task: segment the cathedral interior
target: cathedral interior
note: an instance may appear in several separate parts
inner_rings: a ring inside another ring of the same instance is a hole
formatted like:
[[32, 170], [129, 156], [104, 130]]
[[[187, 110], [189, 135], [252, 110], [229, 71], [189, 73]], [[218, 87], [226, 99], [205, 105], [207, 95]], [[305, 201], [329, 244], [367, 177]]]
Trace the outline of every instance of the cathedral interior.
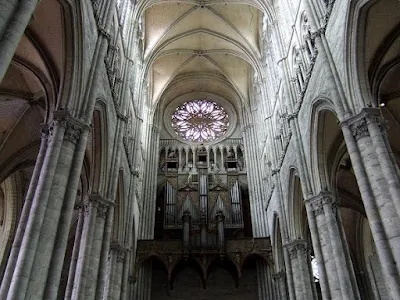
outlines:
[[235, 300], [400, 299], [400, 0], [164, 0], [0, 0], [0, 299], [163, 300]]

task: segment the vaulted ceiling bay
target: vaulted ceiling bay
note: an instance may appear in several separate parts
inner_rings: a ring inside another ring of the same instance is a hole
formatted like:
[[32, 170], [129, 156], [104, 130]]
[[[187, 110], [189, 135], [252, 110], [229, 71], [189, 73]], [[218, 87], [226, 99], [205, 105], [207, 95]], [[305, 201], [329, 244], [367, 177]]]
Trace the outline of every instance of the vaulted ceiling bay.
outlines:
[[216, 94], [232, 103], [235, 107], [246, 106], [249, 102], [249, 92], [251, 84], [251, 77], [256, 69], [260, 69], [261, 59], [259, 39], [262, 19], [262, 13], [255, 3], [244, 4], [235, 2], [229, 2], [210, 1], [204, 2], [194, 1], [178, 2], [162, 1], [149, 5], [144, 14], [144, 56], [149, 85], [149, 93], [153, 108], [161, 99], [165, 105], [177, 97], [191, 92], [204, 92]]

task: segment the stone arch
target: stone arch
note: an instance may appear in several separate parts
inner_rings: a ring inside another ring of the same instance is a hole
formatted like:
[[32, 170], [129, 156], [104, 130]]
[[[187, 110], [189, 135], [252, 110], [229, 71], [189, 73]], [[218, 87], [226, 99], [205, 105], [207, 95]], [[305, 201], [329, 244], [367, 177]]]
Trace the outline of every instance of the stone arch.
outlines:
[[[322, 190], [325, 190], [330, 187], [330, 175], [327, 169], [327, 158], [330, 147], [337, 135], [341, 133], [340, 127], [337, 125], [338, 121], [332, 102], [326, 99], [319, 99], [314, 102], [312, 109], [310, 124], [311, 131], [310, 148], [309, 152], [311, 156], [311, 173], [314, 192], [317, 193]], [[329, 130], [334, 130], [334, 134], [327, 135]]]
[[209, 279], [211, 274], [215, 269], [220, 268], [224, 269], [231, 275], [236, 287], [237, 287], [239, 283], [239, 279], [241, 276], [241, 271], [238, 265], [228, 258], [224, 257], [225, 258], [216, 258], [214, 259], [208, 264], [206, 273], [207, 275], [207, 280]]
[[306, 237], [307, 227], [307, 217], [305, 207], [303, 200], [303, 193], [302, 189], [301, 182], [298, 171], [294, 167], [290, 171], [289, 183], [288, 216], [288, 231], [289, 239], [303, 239]]
[[88, 142], [87, 156], [91, 165], [91, 173], [90, 180], [91, 188], [90, 186], [91, 193], [99, 194], [103, 195], [106, 190], [105, 181], [107, 161], [108, 145], [107, 115], [107, 112], [103, 100], [99, 99], [96, 104], [94, 112], [93, 111], [92, 128], [91, 133]]
[[165, 264], [166, 263], [156, 256], [151, 256], [143, 263], [146, 264], [147, 262], [151, 263], [152, 275], [151, 273], [152, 278], [151, 285], [151, 299], [164, 299], [170, 295], [170, 286], [169, 277], [170, 273]]
[[271, 265], [271, 261], [268, 261], [268, 259], [262, 255], [258, 253], [251, 253], [244, 257], [241, 263], [240, 268], [241, 272], [248, 261], [254, 258], [257, 260], [261, 260], [262, 261], [268, 265]]
[[[398, 51], [394, 50], [400, 38], [398, 30], [399, 25], [398, 14], [400, 11], [400, 7], [397, 1], [391, 0], [378, 1], [374, 0], [358, 0], [349, 3], [346, 31], [345, 55], [347, 62], [345, 72], [347, 84], [349, 87], [350, 99], [356, 99], [354, 105], [358, 111], [361, 107], [372, 106], [377, 107], [380, 100], [377, 93], [380, 87], [379, 83], [382, 78], [379, 71], [383, 67], [396, 62], [399, 58]], [[379, 5], [389, 7], [391, 14], [381, 14], [380, 19], [375, 17], [380, 16], [374, 12], [379, 12]], [[373, 33], [376, 26], [382, 22], [386, 24], [385, 29], [381, 30], [379, 36]], [[386, 55], [390, 50], [397, 55]], [[370, 53], [368, 54], [363, 53], [367, 48]], [[369, 20], [375, 24], [368, 23]]]
[[114, 205], [115, 205], [114, 210], [113, 226], [112, 231], [112, 236], [111, 240], [116, 243], [121, 244], [125, 242], [125, 238], [126, 214], [127, 210], [125, 199], [124, 177], [123, 170], [120, 170], [118, 174], [117, 188]]
[[283, 254], [283, 247], [282, 232], [280, 220], [279, 216], [277, 212], [275, 212], [274, 215], [273, 219], [272, 240], [273, 256], [274, 260], [275, 272], [285, 271], [285, 264]]
[[8, 176], [4, 181], [0, 183], [0, 274], [2, 274], [7, 262], [11, 245], [13, 241], [19, 217], [22, 209], [24, 196], [25, 192], [23, 175], [20, 171], [16, 171]]
[[179, 274], [180, 273], [186, 269], [190, 269], [196, 272], [192, 272], [193, 274], [197, 274], [198, 278], [201, 280], [202, 286], [205, 290], [206, 286], [206, 277], [207, 273], [205, 268], [201, 266], [199, 262], [194, 259], [190, 258], [186, 259], [182, 259], [177, 262], [172, 269], [170, 273], [170, 285], [171, 289], [174, 289], [174, 284]]
[[[383, 139], [390, 154], [393, 167], [393, 172], [399, 174], [400, 154], [400, 143], [398, 137], [400, 130], [400, 87], [398, 83], [400, 76], [400, 51], [398, 50], [400, 41], [399, 21], [400, 5], [398, 1], [392, 0], [371, 1], [360, 0], [350, 6], [351, 13], [348, 20], [349, 27], [347, 33], [348, 45], [347, 52], [350, 59], [346, 70], [349, 83], [351, 96], [355, 99], [358, 112], [366, 107], [378, 107], [380, 116], [384, 121], [387, 135], [383, 135]], [[349, 31], [357, 27], [357, 32]], [[380, 24], [386, 24], [382, 28]], [[379, 30], [379, 35], [375, 34]]]
[[144, 258], [139, 260], [136, 264], [136, 270], [140, 269], [146, 262], [153, 260], [153, 259], [158, 261], [164, 266], [168, 273], [169, 268], [168, 268], [167, 264], [164, 259], [159, 256], [155, 254], [149, 254], [148, 256]]

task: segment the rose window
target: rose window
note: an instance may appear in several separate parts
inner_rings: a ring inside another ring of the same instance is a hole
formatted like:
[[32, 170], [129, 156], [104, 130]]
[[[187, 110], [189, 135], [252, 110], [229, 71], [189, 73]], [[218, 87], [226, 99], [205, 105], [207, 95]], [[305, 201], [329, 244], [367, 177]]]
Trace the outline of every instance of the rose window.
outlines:
[[225, 134], [229, 125], [229, 118], [224, 108], [211, 101], [205, 100], [195, 100], [184, 103], [176, 109], [172, 116], [172, 126], [176, 134], [186, 140], [196, 142], [203, 142], [215, 140]]

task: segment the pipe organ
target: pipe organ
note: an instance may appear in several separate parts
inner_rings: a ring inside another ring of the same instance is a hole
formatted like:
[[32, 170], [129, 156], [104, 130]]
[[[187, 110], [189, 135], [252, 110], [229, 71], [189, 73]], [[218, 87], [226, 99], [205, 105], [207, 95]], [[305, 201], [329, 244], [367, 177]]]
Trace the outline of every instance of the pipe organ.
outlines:
[[247, 188], [247, 179], [241, 139], [230, 139], [235, 141], [222, 145], [206, 146], [190, 146], [182, 144], [169, 144], [161, 139], [160, 163], [158, 177], [158, 190], [155, 233], [155, 237], [159, 239], [181, 239], [185, 248], [189, 249], [224, 249], [225, 239], [240, 237], [251, 236], [251, 227]]

